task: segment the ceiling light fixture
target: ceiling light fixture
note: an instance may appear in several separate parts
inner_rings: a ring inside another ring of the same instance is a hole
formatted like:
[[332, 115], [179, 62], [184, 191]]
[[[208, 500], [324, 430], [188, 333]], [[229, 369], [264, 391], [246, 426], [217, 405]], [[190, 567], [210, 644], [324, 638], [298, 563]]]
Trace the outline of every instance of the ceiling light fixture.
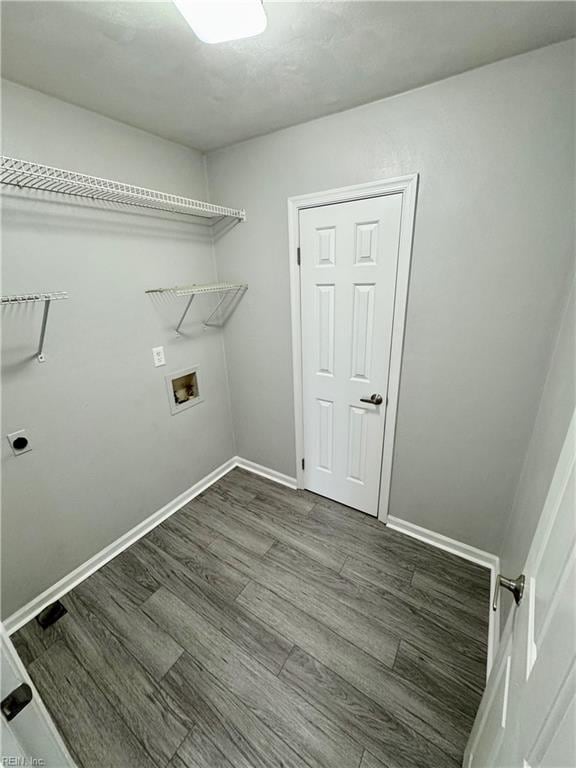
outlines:
[[267, 20], [263, 5], [262, 0], [174, 0], [176, 6], [199, 39], [211, 44], [251, 37], [262, 33], [266, 28]]

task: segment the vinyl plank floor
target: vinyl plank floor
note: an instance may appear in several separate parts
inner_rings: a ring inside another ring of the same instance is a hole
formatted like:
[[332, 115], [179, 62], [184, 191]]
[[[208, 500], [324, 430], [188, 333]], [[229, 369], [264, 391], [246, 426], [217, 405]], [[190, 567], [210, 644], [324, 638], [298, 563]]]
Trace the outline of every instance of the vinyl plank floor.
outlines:
[[147, 543], [148, 564], [158, 581], [167, 587], [186, 604], [217, 628], [222, 635], [231, 640], [275, 674], [280, 670], [291, 649], [292, 645], [284, 636], [246, 612], [241, 604], [228, 600], [225, 594], [210, 586], [194, 572], [187, 570], [167, 553], [151, 543]]
[[160, 679], [182, 653], [182, 648], [161, 628], [150, 620], [119, 592], [107, 578], [97, 572], [84, 582], [75, 588], [74, 593], [82, 602], [120, 641], [146, 668], [154, 679]]
[[485, 675], [485, 646], [476, 639], [462, 633], [455, 622], [450, 625], [439, 615], [421, 606], [417, 609], [403, 598], [378, 588], [367, 582], [360, 584], [321, 566], [281, 543], [275, 543], [263, 560], [279, 565], [304, 579], [311, 588], [316, 587], [351, 609], [356, 609], [368, 619], [380, 624], [397, 637], [408, 639], [419, 647], [442, 658], [443, 664], [454, 669], [454, 674], [463, 676], [472, 682], [482, 686]]
[[389, 768], [413, 768], [418, 765], [430, 768], [458, 768], [457, 754], [451, 756], [433, 743], [422, 737], [393, 716], [390, 711], [382, 707], [301, 649], [296, 646], [279, 676], [291, 685], [312, 703], [339, 723], [342, 729], [381, 758]]
[[236, 488], [240, 486], [246, 491], [252, 492], [256, 495], [262, 495], [271, 500], [276, 502], [277, 506], [286, 512], [306, 516], [314, 506], [314, 500], [309, 498], [309, 494], [302, 491], [295, 491], [268, 479], [242, 469], [237, 469], [224, 478], [224, 483]]
[[[136, 550], [137, 556], [144, 550], [148, 544], [154, 544], [159, 549], [163, 550], [210, 586], [234, 598], [243, 589], [247, 582], [247, 578], [234, 568], [222, 565], [210, 552], [194, 544], [191, 539], [177, 535], [173, 532], [160, 526], [147, 536], [141, 547]], [[146, 555], [143, 561], [146, 565]]]
[[341, 575], [355, 582], [360, 586], [366, 582], [375, 587], [395, 595], [408, 605], [425, 615], [432, 613], [451, 631], [455, 627], [464, 635], [469, 637], [476, 643], [480, 640], [481, 648], [485, 647], [484, 629], [486, 622], [486, 607], [485, 602], [479, 610], [476, 605], [457, 600], [452, 596], [428, 588], [419, 586], [420, 582], [413, 579], [408, 583], [391, 577], [389, 573], [375, 567], [373, 561], [368, 561], [357, 558], [349, 557], [340, 571]]
[[480, 702], [482, 690], [478, 686], [469, 684], [462, 678], [455, 678], [450, 670], [446, 669], [441, 660], [420, 650], [409, 643], [401, 640], [396, 656], [393, 669], [403, 680], [411, 682], [420, 693], [426, 692], [440, 702], [449, 701], [458, 709], [462, 720], [471, 726]]
[[360, 768], [388, 768], [378, 760], [369, 752], [366, 749], [362, 758]]
[[283, 567], [276, 562], [256, 557], [251, 553], [239, 546], [222, 538], [215, 540], [209, 549], [227, 564], [240, 570], [250, 579], [270, 588], [279, 595], [300, 606], [309, 614], [318, 618], [340, 635], [391, 667], [394, 661], [399, 639], [376, 622], [359, 611], [340, 601], [334, 593], [310, 582], [305, 578]]
[[11, 637], [13, 643], [21, 659], [27, 667], [37, 658], [43, 654], [48, 648], [61, 638], [61, 621], [43, 630], [40, 625], [35, 621], [30, 621]]
[[458, 574], [460, 580], [477, 591], [489, 593], [489, 582], [484, 577], [487, 571], [479, 566], [388, 528], [369, 516], [360, 516], [369, 519], [370, 523], [360, 524], [353, 519], [358, 513], [346, 507], [346, 512], [341, 512], [342, 504], [338, 511], [319, 503], [313, 509], [309, 517], [303, 524], [307, 526], [311, 535], [318, 537], [329, 537], [338, 541], [340, 546], [352, 555], [357, 555], [364, 559], [371, 558], [378, 566], [389, 564], [413, 570], [419, 569], [427, 573], [434, 574], [439, 578], [449, 578], [455, 570]]
[[269, 533], [261, 531], [238, 519], [238, 515], [242, 510], [241, 505], [233, 501], [226, 501], [216, 494], [205, 493], [201, 499], [197, 499], [191, 506], [189, 512], [182, 515], [186, 519], [195, 519], [202, 522], [213, 531], [212, 541], [219, 535], [223, 535], [233, 539], [246, 548], [258, 554], [264, 553], [271, 547], [275, 540]]
[[[346, 553], [336, 547], [334, 543], [328, 540], [322, 540], [306, 535], [303, 525], [309, 526], [306, 520], [294, 520], [288, 516], [283, 516], [271, 503], [267, 502], [261, 497], [257, 497], [240, 509], [236, 508], [228, 510], [229, 517], [234, 517], [242, 524], [246, 525], [300, 550], [307, 556], [338, 572], [346, 560]], [[243, 541], [233, 535], [233, 530], [229, 530], [225, 535], [241, 545]]]
[[377, 703], [386, 707], [392, 719], [439, 745], [444, 750], [458, 754], [461, 739], [468, 734], [468, 723], [462, 722], [452, 701], [450, 709], [427, 691], [421, 690], [400, 677], [372, 656], [346, 640], [309, 615], [260, 585], [250, 584], [237, 599], [260, 618], [269, 623], [293, 641], [298, 648], [304, 650], [343, 679]]
[[220, 750], [236, 768], [268, 768], [273, 765], [285, 768], [310, 768], [298, 752], [298, 740], [292, 745], [288, 744], [266, 725], [262, 718], [245, 704], [203, 666], [192, 657], [185, 653], [164, 678], [163, 685], [170, 694], [179, 698], [188, 709], [196, 724], [196, 732], [191, 733], [191, 738], [186, 740], [177, 754], [185, 759], [193, 750], [198, 731], [202, 732], [201, 738], [213, 739]]
[[143, 609], [148, 616], [167, 629], [174, 638], [206, 669], [236, 695], [252, 712], [257, 713], [267, 726], [289, 744], [299, 739], [299, 751], [304, 759], [312, 766], [332, 766], [340, 761], [342, 765], [358, 766], [362, 753], [358, 744], [339, 729], [338, 725], [314, 708], [309, 703], [237, 646], [189, 606], [165, 588], [161, 589], [144, 604]]
[[62, 641], [58, 641], [30, 665], [29, 672], [51, 714], [56, 725], [60, 727], [61, 732], [76, 762], [84, 768], [154, 768], [155, 763], [141, 743], [122, 719], [118, 717], [110, 702], [95, 683], [83, 665], [78, 663], [71, 652]]
[[[110, 703], [112, 710], [124, 720], [127, 725], [140, 740], [157, 764], [163, 765], [172, 757], [190, 729], [190, 722], [176, 701], [171, 699], [130, 652], [126, 650], [122, 643], [90, 610], [74, 591], [62, 599], [69, 613], [60, 621], [62, 640], [85, 669], [89, 669], [91, 677]], [[117, 674], [122, 669], [122, 675]]]
[[235, 469], [61, 599], [69, 613], [45, 631], [33, 620], [13, 636], [14, 643], [80, 768], [167, 768], [454, 768], [459, 765], [484, 685], [490, 576], [486, 570], [391, 530], [371, 517], [307, 491], [295, 491], [241, 469]]

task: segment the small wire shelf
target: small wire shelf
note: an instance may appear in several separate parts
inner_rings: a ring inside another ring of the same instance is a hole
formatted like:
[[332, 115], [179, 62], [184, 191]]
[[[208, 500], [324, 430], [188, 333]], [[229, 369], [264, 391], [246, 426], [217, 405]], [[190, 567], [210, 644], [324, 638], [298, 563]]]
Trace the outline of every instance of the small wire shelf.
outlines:
[[68, 293], [65, 291], [56, 291], [54, 292], [43, 292], [2, 296], [0, 298], [2, 306], [6, 306], [27, 303], [44, 302], [44, 308], [38, 349], [36, 355], [38, 362], [46, 362], [46, 357], [43, 351], [45, 339], [49, 309], [52, 301], [68, 299]]
[[77, 197], [151, 209], [177, 214], [183, 214], [207, 220], [207, 224], [215, 224], [227, 219], [238, 222], [246, 219], [245, 210], [225, 207], [147, 188], [36, 163], [6, 156], [0, 156], [0, 183], [4, 185]]
[[57, 292], [35, 293], [6, 296], [0, 297], [1, 303], [2, 305], [34, 302], [38, 302], [68, 299], [68, 293], [64, 291], [59, 291]]
[[203, 322], [203, 326], [222, 327], [249, 286], [244, 283], [216, 283], [214, 284], [196, 284], [185, 286], [177, 286], [169, 288], [157, 288], [144, 291], [148, 294], [166, 294], [178, 297], [190, 297], [175, 329], [178, 334], [180, 330], [196, 295], [209, 294], [221, 294], [221, 298], [207, 319]]

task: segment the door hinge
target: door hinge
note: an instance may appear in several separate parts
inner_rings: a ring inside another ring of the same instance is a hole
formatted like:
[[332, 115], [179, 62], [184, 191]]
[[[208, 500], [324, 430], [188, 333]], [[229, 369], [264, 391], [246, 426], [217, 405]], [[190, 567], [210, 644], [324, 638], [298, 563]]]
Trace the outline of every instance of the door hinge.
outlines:
[[299, 267], [301, 264], [301, 249], [299, 245], [297, 248], [297, 263]]
[[302, 458], [301, 463], [302, 470], [306, 469], [305, 468], [305, 460], [306, 459]]

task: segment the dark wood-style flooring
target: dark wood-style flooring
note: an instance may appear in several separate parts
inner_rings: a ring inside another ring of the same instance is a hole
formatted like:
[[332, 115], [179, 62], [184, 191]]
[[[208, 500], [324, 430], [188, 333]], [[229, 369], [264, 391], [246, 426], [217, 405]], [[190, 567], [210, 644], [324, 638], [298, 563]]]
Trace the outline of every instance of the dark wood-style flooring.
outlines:
[[271, 768], [443, 768], [459, 766], [484, 685], [490, 576], [486, 570], [393, 531], [372, 518], [307, 492], [293, 491], [237, 468], [61, 599], [69, 613], [45, 631], [33, 620], [12, 639], [80, 768]]

